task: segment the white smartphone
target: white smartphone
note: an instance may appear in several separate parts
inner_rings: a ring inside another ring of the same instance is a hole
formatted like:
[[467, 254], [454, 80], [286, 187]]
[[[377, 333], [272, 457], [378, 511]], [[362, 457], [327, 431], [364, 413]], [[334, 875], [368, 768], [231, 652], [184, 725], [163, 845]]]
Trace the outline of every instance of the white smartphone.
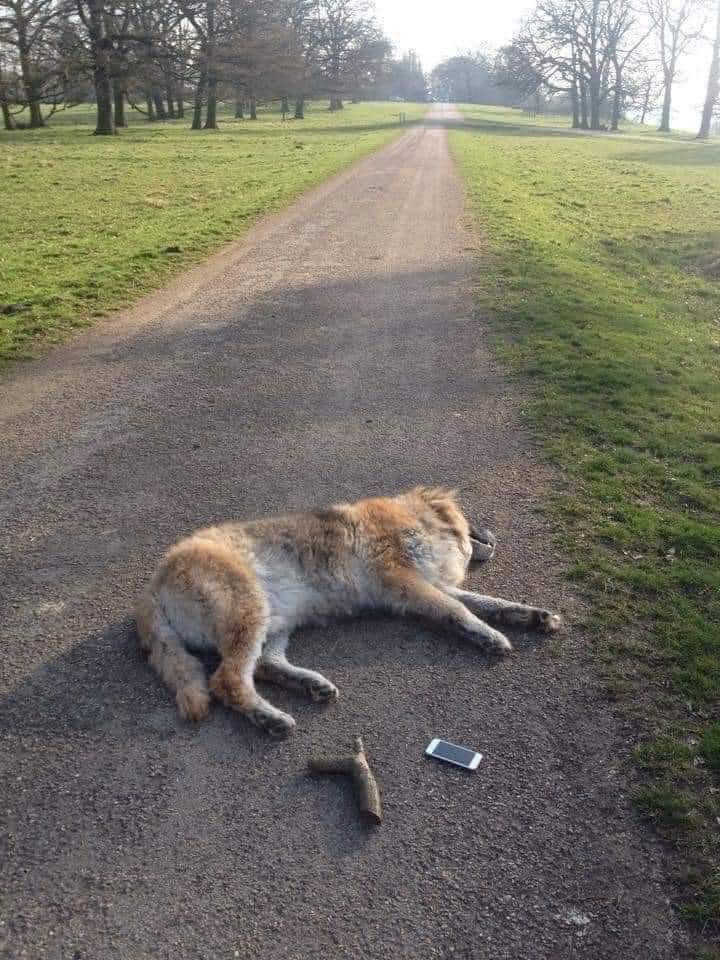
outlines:
[[475, 770], [478, 766], [482, 758], [482, 754], [478, 752], [456, 745], [437, 738], [432, 740], [426, 749], [426, 754], [433, 757], [464, 768], [470, 770]]

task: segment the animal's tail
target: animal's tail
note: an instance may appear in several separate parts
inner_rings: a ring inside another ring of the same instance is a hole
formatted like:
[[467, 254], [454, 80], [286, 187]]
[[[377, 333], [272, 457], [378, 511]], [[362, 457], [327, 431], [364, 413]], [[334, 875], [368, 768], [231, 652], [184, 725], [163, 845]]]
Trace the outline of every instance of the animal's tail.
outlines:
[[147, 657], [150, 664], [169, 687], [175, 692], [178, 709], [184, 718], [194, 721], [204, 719], [208, 712], [210, 699], [207, 677], [202, 663], [188, 652], [181, 638], [167, 618], [154, 592], [150, 589], [142, 598], [137, 608], [136, 623], [140, 646]]

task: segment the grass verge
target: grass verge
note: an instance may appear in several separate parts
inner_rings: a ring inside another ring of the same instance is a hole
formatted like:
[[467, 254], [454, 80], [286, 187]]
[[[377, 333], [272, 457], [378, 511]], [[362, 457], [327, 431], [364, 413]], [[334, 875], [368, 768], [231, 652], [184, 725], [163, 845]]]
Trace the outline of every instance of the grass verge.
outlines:
[[533, 387], [528, 417], [550, 459], [558, 466], [561, 486], [549, 507], [560, 521], [562, 545], [572, 561], [567, 574], [591, 600], [597, 656], [605, 662], [609, 691], [636, 715], [641, 733], [636, 758], [643, 784], [636, 797], [638, 809], [676, 849], [682, 913], [695, 921], [706, 942], [703, 955], [710, 957], [720, 939], [720, 403], [720, 145], [573, 135], [499, 120], [496, 111], [467, 107], [464, 126], [451, 132], [451, 143], [488, 255], [479, 280], [480, 303], [494, 319], [498, 351]]
[[[282, 121], [278, 114], [261, 114], [258, 121], [236, 121], [226, 114], [218, 131], [190, 131], [189, 120], [150, 124], [138, 116], [115, 138], [92, 137], [92, 111], [79, 107], [56, 116], [46, 130], [0, 132], [0, 168], [4, 185], [2, 247], [0, 251], [0, 362], [27, 354], [38, 342], [58, 340], [75, 327], [133, 300], [228, 241], [239, 238], [260, 215], [284, 206], [309, 188], [401, 133], [397, 103], [348, 104], [344, 110], [330, 113], [322, 103], [310, 104], [305, 121]], [[421, 117], [428, 107], [421, 104], [401, 104], [409, 121]]]

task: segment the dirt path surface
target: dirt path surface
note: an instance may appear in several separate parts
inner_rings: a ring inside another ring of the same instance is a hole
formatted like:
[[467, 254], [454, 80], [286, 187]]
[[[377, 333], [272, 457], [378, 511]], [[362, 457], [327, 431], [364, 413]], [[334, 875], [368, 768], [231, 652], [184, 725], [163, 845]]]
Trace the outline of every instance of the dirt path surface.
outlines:
[[[510, 387], [489, 357], [481, 319], [473, 315], [474, 244], [462, 228], [463, 200], [440, 124], [419, 127], [254, 230], [245, 241], [171, 288], [15, 373], [0, 388], [1, 455], [0, 592], [2, 603], [0, 802], [2, 822], [0, 955], [7, 958], [274, 960], [365, 958], [548, 960], [552, 958], [673, 958], [683, 955], [683, 936], [670, 913], [658, 849], [633, 819], [620, 769], [629, 734], [610, 718], [572, 631], [558, 641], [515, 632], [516, 654], [501, 662], [415, 623], [379, 618], [302, 632], [290, 647], [296, 662], [325, 672], [341, 689], [341, 702], [324, 709], [272, 688], [270, 698], [299, 721], [292, 739], [274, 743], [220, 706], [196, 729], [179, 721], [170, 694], [136, 655], [131, 618], [133, 599], [159, 552], [180, 534], [213, 520], [291, 510], [432, 480], [459, 485], [468, 511], [496, 529], [499, 556], [470, 580], [484, 591], [575, 611], [546, 552], [549, 530], [533, 509], [545, 478], [519, 425]], [[340, 782], [308, 779], [304, 770], [310, 754], [345, 751], [361, 731], [383, 789], [386, 823], [372, 833], [358, 825], [351, 791]], [[434, 735], [481, 749], [486, 758], [473, 776], [423, 757]]]

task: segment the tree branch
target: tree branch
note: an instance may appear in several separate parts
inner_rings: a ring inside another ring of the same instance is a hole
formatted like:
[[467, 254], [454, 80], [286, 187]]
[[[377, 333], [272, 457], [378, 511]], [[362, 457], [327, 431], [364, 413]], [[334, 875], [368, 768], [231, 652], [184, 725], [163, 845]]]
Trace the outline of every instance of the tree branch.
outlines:
[[309, 762], [309, 768], [312, 773], [319, 774], [342, 774], [352, 776], [359, 809], [364, 819], [371, 824], [379, 824], [382, 820], [380, 797], [377, 783], [367, 760], [362, 739], [358, 736], [354, 740], [354, 752], [351, 756], [339, 758], [312, 758]]

